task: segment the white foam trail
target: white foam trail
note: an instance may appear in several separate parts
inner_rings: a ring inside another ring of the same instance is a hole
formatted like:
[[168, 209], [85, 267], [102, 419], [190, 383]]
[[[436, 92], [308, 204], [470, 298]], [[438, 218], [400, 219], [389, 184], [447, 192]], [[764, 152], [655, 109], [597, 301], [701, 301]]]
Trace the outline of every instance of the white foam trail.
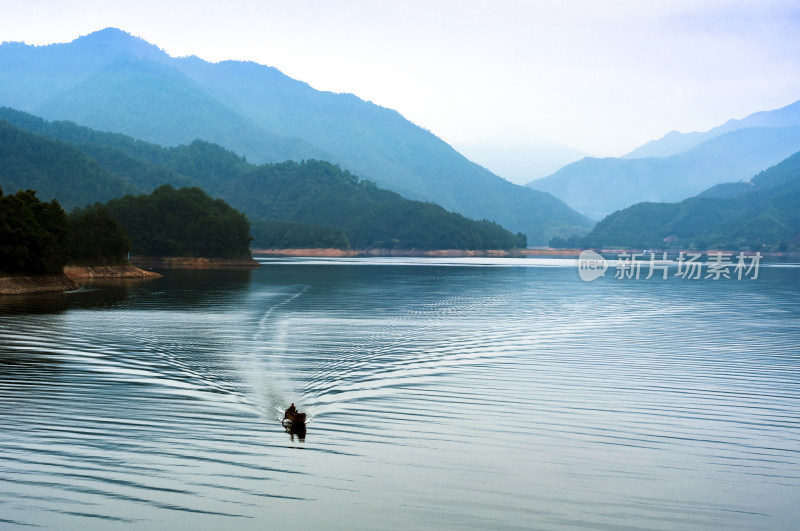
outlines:
[[283, 409], [291, 402], [300, 403], [295, 397], [300, 395], [291, 385], [289, 376], [282, 362], [282, 357], [286, 354], [289, 319], [276, 319], [276, 310], [289, 304], [304, 294], [310, 286], [301, 284], [294, 293], [266, 310], [259, 320], [253, 339], [254, 350], [248, 350], [248, 355], [244, 358], [247, 364], [243, 371], [255, 395], [254, 401], [263, 415], [271, 417], [273, 410], [279, 413], [277, 417], [282, 418]]

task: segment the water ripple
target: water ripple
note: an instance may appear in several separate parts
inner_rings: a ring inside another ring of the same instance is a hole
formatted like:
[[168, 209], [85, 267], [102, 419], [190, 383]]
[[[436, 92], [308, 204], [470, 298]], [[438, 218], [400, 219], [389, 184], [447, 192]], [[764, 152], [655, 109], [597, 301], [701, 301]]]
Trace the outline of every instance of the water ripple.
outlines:
[[[0, 473], [3, 525], [66, 529], [133, 527], [230, 527], [252, 529], [302, 522], [311, 528], [553, 528], [640, 529], [791, 528], [797, 523], [793, 503], [800, 493], [800, 372], [797, 268], [765, 268], [761, 283], [618, 282], [610, 278], [583, 284], [567, 263], [408, 260], [272, 260], [256, 273], [176, 273], [153, 283], [0, 303]], [[310, 415], [306, 439], [283, 432], [280, 410], [293, 400]]]

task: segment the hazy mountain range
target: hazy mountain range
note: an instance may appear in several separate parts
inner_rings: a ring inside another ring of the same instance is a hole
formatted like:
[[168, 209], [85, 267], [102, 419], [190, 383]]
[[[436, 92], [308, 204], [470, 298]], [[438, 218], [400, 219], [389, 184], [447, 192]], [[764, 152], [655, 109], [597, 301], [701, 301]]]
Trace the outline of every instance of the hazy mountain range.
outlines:
[[197, 139], [216, 143], [256, 163], [311, 159], [327, 160], [410, 198], [430, 201], [473, 218], [494, 220], [515, 232], [526, 232], [530, 244], [543, 244], [553, 235], [585, 232], [592, 223], [552, 195], [510, 183], [467, 159], [436, 136], [404, 119], [398, 112], [363, 101], [353, 95], [322, 92], [282, 74], [276, 69], [252, 63], [229, 61], [211, 64], [196, 57], [172, 58], [157, 47], [117, 29], [106, 29], [67, 43], [36, 47], [18, 43], [0, 45], [0, 104], [50, 119], [68, 120], [100, 130], [117, 132], [165, 146], [188, 144]]
[[747, 182], [719, 184], [697, 196], [675, 203], [639, 203], [617, 212], [600, 221], [591, 233], [580, 241], [577, 245], [593, 247], [730, 249], [783, 251], [800, 249], [800, 151], [762, 172]]
[[50, 122], [17, 110], [0, 107], [0, 186], [5, 193], [34, 188], [42, 200], [57, 199], [66, 209], [104, 201], [124, 195], [148, 192], [162, 185], [200, 187], [214, 197], [223, 199], [246, 214], [254, 225], [255, 245], [263, 245], [257, 240], [268, 233], [275, 233], [273, 221], [301, 222], [312, 226], [280, 224], [290, 231], [316, 231], [315, 226], [339, 230], [355, 248], [371, 247], [480, 249], [521, 247], [525, 245], [524, 238], [513, 234], [493, 222], [470, 220], [436, 205], [407, 199], [394, 192], [383, 189], [327, 162], [313, 161], [251, 165], [238, 155], [215, 144], [197, 140], [188, 145], [166, 148], [116, 133], [100, 132], [69, 122]]
[[705, 189], [718, 183], [748, 179], [757, 172], [777, 163], [800, 149], [800, 102], [776, 110], [756, 113], [740, 120], [732, 120], [705, 133], [671, 133], [659, 140], [650, 142], [621, 158], [586, 158], [568, 165], [547, 177], [530, 182], [528, 186], [551, 193], [579, 211], [594, 219], [601, 219], [612, 212], [643, 201], [676, 201], [693, 196]]
[[729, 132], [741, 129], [755, 127], [790, 127], [800, 125], [800, 100], [787, 106], [771, 111], [762, 111], [754, 113], [742, 119], [732, 119], [706, 132], [698, 132], [682, 133], [675, 131], [670, 132], [660, 139], [648, 142], [625, 155], [621, 158], [668, 157], [688, 150], [700, 144]]

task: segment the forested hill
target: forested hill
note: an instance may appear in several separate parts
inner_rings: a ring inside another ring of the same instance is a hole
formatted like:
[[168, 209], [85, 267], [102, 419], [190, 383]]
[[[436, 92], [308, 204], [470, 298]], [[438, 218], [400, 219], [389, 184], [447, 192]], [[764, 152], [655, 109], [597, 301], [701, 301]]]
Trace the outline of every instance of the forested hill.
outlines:
[[[306, 161], [302, 163], [289, 162], [263, 165], [251, 170], [217, 182], [221, 195], [247, 213], [258, 213], [264, 218], [296, 221], [337, 228], [345, 234], [352, 247], [360, 249], [369, 247], [435, 249], [506, 249], [526, 246], [525, 234], [514, 235], [494, 222], [470, 220], [458, 214], [449, 212], [435, 204], [409, 200], [394, 192], [378, 188], [372, 181], [363, 180], [327, 162]], [[190, 145], [189, 150], [208, 149], [208, 145], [197, 142]]]
[[800, 151], [776, 165], [758, 174], [746, 183], [732, 183], [717, 186], [698, 196], [676, 203], [640, 203], [614, 213], [602, 220], [585, 239], [571, 242], [590, 247], [677, 248], [784, 251], [789, 250], [800, 250]]
[[[330, 163], [317, 161], [256, 165], [249, 164], [241, 157], [214, 144], [196, 141], [187, 146], [165, 148], [117, 134], [99, 132], [67, 122], [48, 122], [34, 116], [9, 109], [0, 109], [0, 117], [44, 135], [56, 136], [57, 141], [21, 131], [15, 132], [40, 147], [81, 157], [82, 162], [101, 172], [103, 180], [83, 179], [82, 173], [53, 171], [35, 182], [7, 181], [4, 174], [0, 176], [0, 185], [8, 190], [35, 187], [48, 192], [40, 194], [47, 199], [54, 197], [71, 207], [120, 196], [126, 193], [149, 192], [163, 183], [178, 187], [198, 186], [214, 197], [219, 197], [246, 214], [258, 229], [253, 236], [269, 235], [270, 241], [275, 241], [274, 233], [262, 221], [292, 221], [340, 230], [353, 248], [384, 247], [434, 249], [438, 248], [477, 249], [525, 247], [525, 235], [512, 233], [493, 222], [471, 220], [430, 203], [408, 200], [393, 192], [382, 189]], [[319, 241], [341, 241], [341, 237], [320, 232]], [[22, 156], [9, 147], [9, 160]], [[81, 190], [78, 202], [74, 198], [73, 188]], [[29, 175], [41, 175], [41, 171], [35, 168]], [[59, 160], [60, 154], [43, 160]], [[257, 246], [265, 244], [257, 239], [252, 244]], [[95, 186], [101, 181], [109, 186]]]
[[410, 198], [434, 202], [470, 217], [492, 219], [515, 231], [524, 231], [533, 243], [545, 243], [551, 235], [585, 232], [592, 222], [550, 194], [515, 185], [466, 159], [440, 138], [408, 121], [397, 112], [362, 100], [353, 95], [322, 92], [264, 65], [231, 61], [210, 64], [196, 57], [173, 58], [156, 47], [117, 29], [109, 28], [63, 44], [36, 47], [17, 43], [0, 44], [0, 103], [52, 119], [71, 120], [90, 127], [127, 134], [145, 140], [171, 146], [188, 143], [197, 138], [219, 144], [256, 163], [311, 159], [329, 160], [356, 174]]
[[97, 201], [103, 201], [129, 193], [138, 192], [139, 188], [130, 184], [104, 168], [95, 160], [77, 148], [61, 141], [43, 138], [37, 135], [18, 129], [0, 118], [0, 187], [11, 193], [21, 190], [30, 189], [36, 190], [39, 196], [45, 200], [57, 198], [63, 207], [68, 209]]

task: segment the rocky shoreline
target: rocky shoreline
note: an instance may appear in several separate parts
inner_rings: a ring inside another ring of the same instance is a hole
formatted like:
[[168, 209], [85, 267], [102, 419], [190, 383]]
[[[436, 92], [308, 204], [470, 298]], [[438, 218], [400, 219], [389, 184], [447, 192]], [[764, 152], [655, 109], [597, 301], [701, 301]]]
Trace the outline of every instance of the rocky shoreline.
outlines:
[[76, 289], [79, 287], [77, 283], [69, 278], [63, 275], [19, 276], [10, 276], [0, 277], [0, 295], [14, 295], [36, 293], [67, 291]]
[[38, 293], [71, 291], [79, 288], [81, 283], [94, 279], [139, 279], [156, 278], [162, 276], [157, 273], [142, 270], [132, 265], [102, 266], [84, 266], [68, 265], [64, 267], [64, 273], [59, 275], [0, 276], [0, 295], [16, 295]]
[[67, 278], [76, 281], [86, 280], [99, 278], [104, 279], [126, 279], [157, 278], [162, 276], [160, 274], [150, 271], [146, 271], [132, 265], [102, 266], [82, 266], [68, 265], [64, 267], [64, 273]]

